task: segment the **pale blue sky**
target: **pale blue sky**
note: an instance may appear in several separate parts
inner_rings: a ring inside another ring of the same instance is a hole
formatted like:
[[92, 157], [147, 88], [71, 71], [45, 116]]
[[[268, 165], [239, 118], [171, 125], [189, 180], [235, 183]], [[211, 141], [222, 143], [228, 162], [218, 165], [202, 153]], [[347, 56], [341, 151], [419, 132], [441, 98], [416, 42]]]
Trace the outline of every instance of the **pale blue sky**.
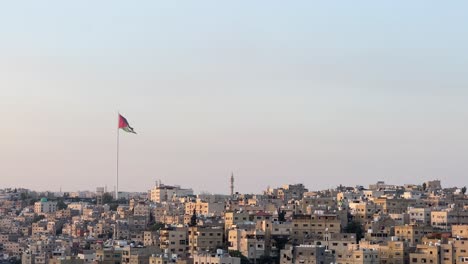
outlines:
[[259, 192], [269, 186], [302, 182], [312, 190], [340, 185], [369, 184], [381, 179], [393, 184], [418, 183], [430, 179], [441, 179], [445, 186], [467, 185], [468, 157], [468, 21], [466, 1], [350, 1], [346, 2], [282, 1], [234, 1], [230, 3], [217, 1], [48, 1], [10, 1], [0, 4], [0, 111], [3, 125], [0, 140], [0, 167], [1, 187], [20, 186], [43, 190], [84, 190], [106, 185], [111, 190], [115, 184], [116, 111], [120, 110], [139, 134], [121, 134], [121, 156], [120, 187], [124, 190], [148, 190], [157, 178], [168, 184], [179, 184], [200, 191], [227, 193], [230, 173], [234, 171], [239, 192]]

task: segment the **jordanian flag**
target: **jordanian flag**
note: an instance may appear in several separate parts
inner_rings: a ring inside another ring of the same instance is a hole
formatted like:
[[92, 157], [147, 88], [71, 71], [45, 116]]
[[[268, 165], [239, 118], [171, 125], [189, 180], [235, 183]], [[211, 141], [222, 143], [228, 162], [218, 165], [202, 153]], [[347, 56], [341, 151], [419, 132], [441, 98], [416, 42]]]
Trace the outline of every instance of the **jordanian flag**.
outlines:
[[130, 133], [136, 133], [133, 128], [129, 125], [128, 121], [123, 116], [119, 114], [119, 119], [118, 128]]

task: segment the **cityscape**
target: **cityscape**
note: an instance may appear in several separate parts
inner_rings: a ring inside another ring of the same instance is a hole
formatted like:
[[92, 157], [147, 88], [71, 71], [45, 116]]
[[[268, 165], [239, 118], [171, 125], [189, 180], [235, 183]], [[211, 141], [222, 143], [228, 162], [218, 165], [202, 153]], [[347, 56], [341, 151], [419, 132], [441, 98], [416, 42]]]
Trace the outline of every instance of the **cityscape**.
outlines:
[[238, 0], [234, 1], [78, 0], [14, 1], [0, 1], [0, 264], [459, 264], [468, 263], [468, 1], [391, 0], [385, 1]]
[[159, 181], [147, 192], [118, 192], [118, 200], [115, 192], [108, 192], [105, 187], [97, 187], [95, 191], [77, 192], [39, 192], [22, 188], [8, 188], [0, 191], [0, 257], [5, 262], [31, 264], [64, 263], [89, 264], [93, 263], [132, 264], [187, 263], [194, 264], [299, 263], [343, 264], [362, 263], [460, 263], [468, 262], [468, 198], [465, 187], [444, 187], [439, 179], [416, 184], [393, 185], [380, 181], [368, 186], [338, 186], [332, 189], [314, 191], [301, 184], [288, 184], [278, 187], [269, 188], [258, 194], [245, 194], [236, 192], [234, 173], [224, 187], [230, 194], [195, 193], [189, 186], [169, 185]]

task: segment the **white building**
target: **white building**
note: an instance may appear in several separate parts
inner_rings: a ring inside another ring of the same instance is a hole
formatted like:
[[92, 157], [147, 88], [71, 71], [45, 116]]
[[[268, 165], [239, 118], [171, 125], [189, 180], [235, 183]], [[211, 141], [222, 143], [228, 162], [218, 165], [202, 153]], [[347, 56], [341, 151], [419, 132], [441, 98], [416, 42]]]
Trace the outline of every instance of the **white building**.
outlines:
[[42, 199], [34, 204], [34, 212], [37, 214], [48, 213], [52, 213], [57, 211], [57, 202], [53, 201], [48, 201], [47, 198], [42, 198]]
[[193, 195], [193, 190], [191, 189], [183, 189], [178, 186], [172, 186], [161, 184], [159, 184], [152, 189], [151, 188], [150, 195], [150, 201], [158, 203], [162, 202], [171, 201], [173, 197], [182, 197], [186, 196]]

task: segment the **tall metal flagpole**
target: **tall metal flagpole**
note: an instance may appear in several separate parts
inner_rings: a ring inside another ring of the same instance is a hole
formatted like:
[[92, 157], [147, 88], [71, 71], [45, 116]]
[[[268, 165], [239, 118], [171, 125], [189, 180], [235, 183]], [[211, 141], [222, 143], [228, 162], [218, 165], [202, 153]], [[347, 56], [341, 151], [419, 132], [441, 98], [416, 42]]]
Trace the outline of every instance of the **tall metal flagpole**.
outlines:
[[117, 201], [119, 199], [118, 195], [119, 185], [119, 134], [120, 130], [119, 126], [120, 118], [120, 113], [118, 113], [118, 118], [117, 135], [117, 147], [116, 164], [116, 191], [115, 196]]

